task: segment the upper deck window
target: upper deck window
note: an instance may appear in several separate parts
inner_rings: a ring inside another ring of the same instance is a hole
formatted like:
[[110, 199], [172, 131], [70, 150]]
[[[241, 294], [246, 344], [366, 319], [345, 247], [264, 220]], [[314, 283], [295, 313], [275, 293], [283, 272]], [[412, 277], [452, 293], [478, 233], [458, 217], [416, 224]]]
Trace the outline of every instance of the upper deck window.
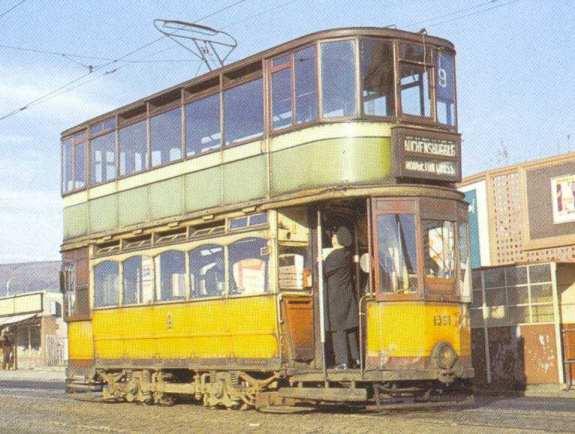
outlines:
[[403, 114], [422, 117], [431, 117], [431, 109], [432, 103], [431, 98], [429, 72], [429, 67], [424, 62], [427, 52], [422, 45], [410, 44], [401, 44], [400, 47], [400, 79], [401, 109]]
[[115, 133], [111, 133], [92, 139], [90, 143], [91, 151], [91, 181], [93, 184], [97, 184], [110, 181], [116, 179], [116, 146]]
[[451, 126], [455, 126], [456, 122], [455, 103], [455, 73], [454, 56], [450, 53], [439, 51], [436, 60], [436, 88], [437, 110], [437, 119], [439, 123]]
[[317, 89], [316, 52], [315, 46], [311, 46], [299, 50], [294, 53], [295, 91], [295, 99], [296, 121], [297, 124], [312, 122], [317, 119], [318, 106]]
[[62, 190], [64, 193], [83, 188], [86, 183], [86, 134], [82, 132], [62, 140]]
[[116, 118], [114, 117], [110, 117], [112, 118], [109, 118], [94, 124], [90, 127], [90, 132], [91, 136], [99, 135], [100, 134], [105, 132], [110, 131], [116, 128]]
[[394, 100], [394, 71], [393, 50], [392, 43], [384, 40], [371, 38], [360, 40], [362, 91], [362, 97], [363, 111], [365, 115], [374, 116], [391, 116], [393, 112]]
[[323, 118], [349, 117], [356, 115], [356, 100], [355, 96], [356, 82], [355, 66], [354, 41], [348, 40], [343, 41], [327, 42], [321, 44], [321, 69]]
[[182, 158], [181, 133], [181, 107], [175, 109], [150, 118], [151, 147], [152, 167], [157, 167]]
[[261, 136], [263, 131], [263, 90], [262, 79], [260, 78], [237, 86], [224, 91], [224, 133], [225, 143], [227, 146]]
[[147, 139], [146, 122], [142, 121], [119, 130], [120, 176], [130, 175], [148, 169], [148, 152]]
[[188, 157], [221, 148], [220, 102], [220, 94], [215, 94], [191, 102], [186, 107], [186, 151]]
[[[272, 125], [274, 130], [282, 129], [291, 126], [293, 117], [292, 102], [292, 77], [291, 60], [284, 68], [272, 73]], [[287, 56], [289, 60], [291, 57]]]

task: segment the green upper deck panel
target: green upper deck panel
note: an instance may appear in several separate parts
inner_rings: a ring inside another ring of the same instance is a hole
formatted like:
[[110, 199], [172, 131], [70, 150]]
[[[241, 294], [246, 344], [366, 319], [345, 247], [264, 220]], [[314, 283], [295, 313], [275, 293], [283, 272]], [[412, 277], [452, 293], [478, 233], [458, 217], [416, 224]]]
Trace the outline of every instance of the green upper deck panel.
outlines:
[[442, 39], [390, 29], [361, 28], [331, 30], [306, 36], [250, 57], [104, 115], [64, 132], [62, 139], [62, 192], [64, 196], [64, 241], [127, 230], [204, 210], [226, 206], [241, 208], [289, 193], [332, 186], [375, 185], [393, 181], [392, 127], [403, 126], [446, 133], [457, 133], [456, 112], [454, 50], [452, 44]]

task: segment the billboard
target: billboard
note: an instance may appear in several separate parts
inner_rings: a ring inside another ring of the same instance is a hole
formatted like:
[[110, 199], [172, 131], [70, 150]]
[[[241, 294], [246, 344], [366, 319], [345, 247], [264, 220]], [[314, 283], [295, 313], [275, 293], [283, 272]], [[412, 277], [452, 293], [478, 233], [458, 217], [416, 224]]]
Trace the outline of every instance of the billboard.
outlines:
[[565, 176], [556, 177], [551, 179], [551, 190], [553, 213], [553, 223], [557, 224], [571, 222], [575, 222], [575, 175], [563, 175]]

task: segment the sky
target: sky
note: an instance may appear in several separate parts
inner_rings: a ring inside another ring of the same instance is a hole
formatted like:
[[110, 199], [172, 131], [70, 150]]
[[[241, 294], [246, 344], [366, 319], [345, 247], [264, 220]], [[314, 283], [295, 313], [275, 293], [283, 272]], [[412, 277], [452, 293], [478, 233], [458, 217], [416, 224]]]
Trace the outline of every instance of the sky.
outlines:
[[[159, 37], [151, 22], [157, 18], [199, 22], [231, 33], [240, 42], [229, 62], [312, 32], [337, 27], [396, 25], [400, 29], [415, 31], [425, 28], [429, 34], [449, 39], [455, 44], [457, 51], [459, 129], [463, 137], [463, 176], [498, 166], [575, 150], [575, 55], [575, 0], [219, 0], [4, 0], [0, 1], [0, 263], [58, 259], [62, 233], [62, 207], [59, 190], [60, 164], [59, 138], [61, 131], [100, 114], [194, 77], [199, 65], [186, 50], [166, 38], [104, 68], [107, 59], [117, 59]], [[76, 79], [71, 90], [43, 100], [1, 120], [6, 115]], [[16, 50], [7, 46], [35, 50], [79, 54], [87, 57], [68, 57], [31, 51]], [[91, 65], [96, 72], [87, 74]]]

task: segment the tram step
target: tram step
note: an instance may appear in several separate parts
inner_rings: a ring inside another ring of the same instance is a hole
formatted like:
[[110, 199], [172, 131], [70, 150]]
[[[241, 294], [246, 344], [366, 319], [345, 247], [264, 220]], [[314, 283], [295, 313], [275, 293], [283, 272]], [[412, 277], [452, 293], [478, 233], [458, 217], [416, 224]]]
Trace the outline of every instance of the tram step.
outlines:
[[295, 387], [293, 388], [283, 388], [278, 390], [278, 395], [285, 398], [302, 399], [317, 401], [336, 402], [350, 402], [367, 401], [367, 389], [351, 388], [313, 388]]

